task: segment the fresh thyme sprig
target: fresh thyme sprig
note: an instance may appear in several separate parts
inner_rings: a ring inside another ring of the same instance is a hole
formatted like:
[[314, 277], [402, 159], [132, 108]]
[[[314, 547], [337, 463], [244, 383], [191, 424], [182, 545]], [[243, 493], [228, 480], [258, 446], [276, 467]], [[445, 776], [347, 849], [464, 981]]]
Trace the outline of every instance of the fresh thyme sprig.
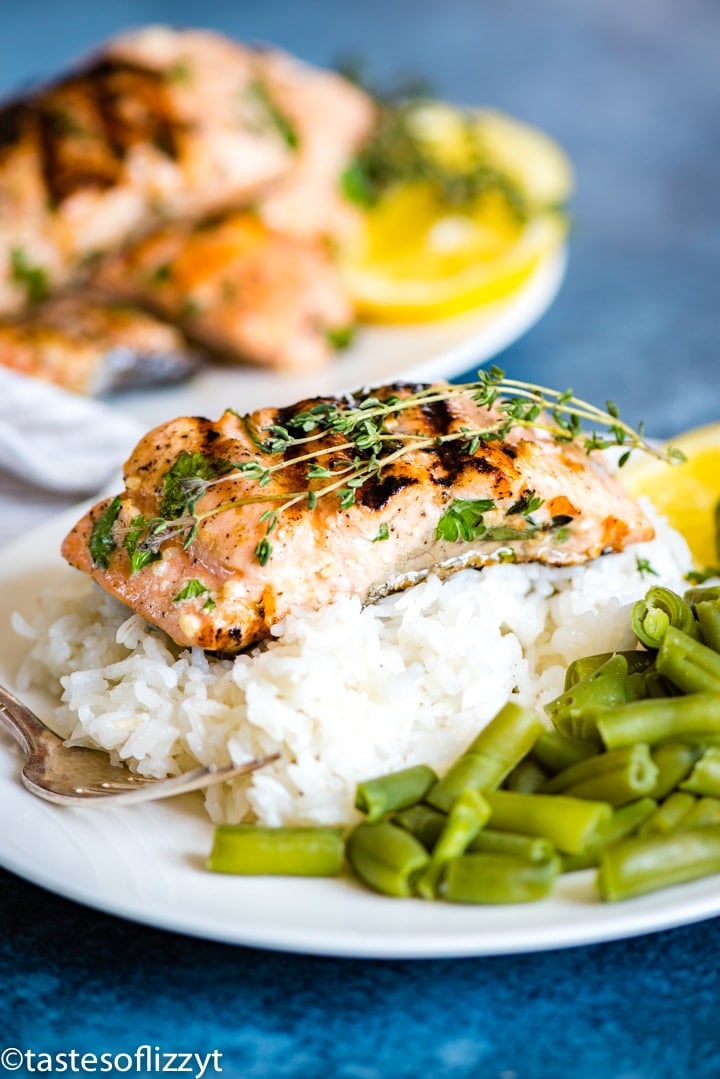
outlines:
[[[320, 500], [335, 497], [343, 511], [353, 506], [359, 489], [407, 455], [421, 451], [435, 451], [449, 443], [457, 443], [459, 452], [473, 456], [484, 443], [504, 440], [515, 427], [545, 431], [556, 443], [579, 443], [587, 453], [612, 447], [623, 447], [618, 463], [621, 468], [635, 448], [672, 463], [683, 460], [683, 454], [672, 448], [660, 450], [646, 441], [641, 424], [637, 431], [621, 419], [616, 405], [609, 400], [604, 410], [575, 397], [571, 390], [560, 391], [508, 378], [499, 367], [479, 371], [477, 382], [462, 384], [434, 384], [383, 397], [373, 394], [321, 401], [279, 423], [256, 429], [248, 416], [240, 417], [257, 454], [239, 462], [184, 451], [163, 476], [159, 517], [135, 517], [121, 535], [135, 572], [160, 556], [163, 542], [180, 537], [186, 547], [194, 540], [200, 523], [222, 512], [260, 503], [268, 506], [259, 518], [266, 530], [254, 549], [256, 559], [264, 566], [272, 555], [271, 537], [285, 512], [301, 503], [314, 510]], [[402, 431], [396, 420], [407, 410], [465, 398], [489, 412], [486, 425], [476, 428], [462, 427], [437, 436]], [[98, 564], [108, 563], [109, 547], [120, 535], [116, 522], [120, 507], [113, 502], [113, 512], [101, 518], [91, 539], [91, 553]], [[479, 524], [470, 521], [468, 506], [455, 506], [437, 535], [462, 539]], [[197, 504], [214, 485], [239, 481], [250, 486], [250, 491], [203, 510]], [[278, 492], [269, 487], [274, 476], [304, 464], [307, 485], [298, 490]], [[528, 490], [506, 513], [524, 518], [534, 528], [531, 516], [543, 503], [536, 493]], [[482, 513], [473, 503], [472, 511], [481, 523]], [[553, 527], [567, 523], [555, 519]]]

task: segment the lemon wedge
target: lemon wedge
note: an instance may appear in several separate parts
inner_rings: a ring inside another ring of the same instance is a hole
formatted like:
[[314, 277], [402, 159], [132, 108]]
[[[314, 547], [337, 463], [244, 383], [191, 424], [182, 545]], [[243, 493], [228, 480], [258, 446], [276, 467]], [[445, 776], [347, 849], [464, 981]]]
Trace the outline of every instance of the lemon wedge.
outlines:
[[425, 179], [395, 183], [384, 192], [375, 205], [364, 211], [362, 226], [342, 259], [345, 277], [354, 306], [362, 320], [381, 322], [414, 322], [442, 318], [505, 298], [523, 284], [543, 262], [559, 250], [567, 233], [567, 221], [558, 208], [567, 201], [572, 187], [572, 172], [564, 152], [545, 134], [499, 113], [484, 111], [470, 113], [439, 102], [417, 104], [407, 118], [408, 128], [425, 153], [448, 173], [461, 173], [478, 157], [517, 190], [526, 212], [521, 216], [501, 185], [487, 187], [468, 204], [452, 205], [434, 183]]
[[698, 567], [715, 566], [720, 562], [720, 553], [717, 549], [715, 510], [720, 498], [720, 423], [715, 423], [686, 432], [672, 441], [672, 445], [682, 451], [687, 459], [683, 463], [671, 466], [652, 458], [640, 458], [632, 460], [620, 472], [620, 478], [627, 490], [635, 497], [647, 496], [673, 527], [685, 537]]

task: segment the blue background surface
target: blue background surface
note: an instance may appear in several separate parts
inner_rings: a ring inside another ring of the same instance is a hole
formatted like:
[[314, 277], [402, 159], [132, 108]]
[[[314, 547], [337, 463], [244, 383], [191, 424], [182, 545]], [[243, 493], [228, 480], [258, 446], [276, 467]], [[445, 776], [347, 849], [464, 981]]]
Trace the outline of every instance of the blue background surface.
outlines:
[[[615, 398], [630, 421], [646, 418], [650, 433], [661, 436], [720, 418], [718, 263], [720, 244], [719, 6], [712, 0], [612, 0], [594, 3], [565, 0], [470, 2], [466, 0], [370, 0], [350, 5], [331, 0], [208, 0], [204, 3], [5, 1], [0, 7], [0, 92], [48, 75], [116, 29], [151, 21], [217, 27], [243, 39], [277, 43], [316, 63], [331, 64], [344, 54], [358, 54], [378, 79], [407, 71], [428, 76], [440, 96], [497, 106], [542, 126], [565, 144], [578, 175], [569, 275], [560, 297], [541, 323], [498, 359], [512, 376], [573, 389], [594, 401]], [[281, 955], [220, 946], [140, 927], [85, 910], [0, 871], [0, 1043], [38, 1050], [129, 1051], [146, 1042], [168, 1050], [222, 1051], [225, 1076], [373, 1079], [445, 1076], [490, 1079], [671, 1079], [720, 1077], [719, 989], [720, 921], [624, 942], [507, 958], [411, 962], [362, 962]]]

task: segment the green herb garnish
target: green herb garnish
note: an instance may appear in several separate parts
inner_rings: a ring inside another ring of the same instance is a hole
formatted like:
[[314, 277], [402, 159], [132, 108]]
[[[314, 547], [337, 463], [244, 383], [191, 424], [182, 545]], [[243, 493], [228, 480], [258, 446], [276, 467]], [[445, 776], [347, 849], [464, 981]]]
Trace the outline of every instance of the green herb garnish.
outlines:
[[647, 558], [636, 556], [636, 568], [641, 577], [648, 575], [659, 576], [658, 571], [657, 572]]
[[416, 130], [415, 118], [423, 100], [394, 100], [378, 98], [376, 102], [377, 120], [373, 133], [341, 176], [341, 188], [348, 199], [363, 206], [374, 206], [394, 184], [425, 182], [431, 185], [446, 205], [462, 208], [470, 207], [489, 191], [500, 193], [514, 215], [523, 222], [527, 216], [525, 201], [518, 187], [486, 157], [475, 119], [471, 113], [463, 114], [459, 109], [466, 151], [464, 163], [449, 165], [440, 160]]
[[482, 536], [487, 530], [484, 524], [483, 514], [495, 508], [495, 502], [489, 499], [481, 500], [469, 500], [459, 499], [453, 501], [437, 523], [436, 538], [451, 542], [463, 541], [469, 542]]
[[[335, 499], [341, 509], [350, 510], [366, 483], [371, 483], [405, 457], [416, 452], [433, 453], [454, 442], [462, 453], [473, 454], [487, 443], [504, 440], [515, 427], [544, 431], [557, 443], [579, 442], [587, 452], [615, 446], [638, 448], [671, 463], [683, 458], [672, 447], [660, 452], [620, 419], [616, 408], [606, 412], [573, 396], [571, 391], [561, 392], [507, 378], [502, 369], [480, 370], [477, 382], [454, 385], [428, 385], [402, 396], [369, 394], [319, 401], [280, 423], [257, 429], [249, 415], [240, 417], [257, 454], [238, 463], [189, 451], [180, 454], [162, 479], [159, 518], [134, 520], [126, 541], [149, 560], [163, 541], [178, 537], [186, 547], [194, 540], [200, 522], [219, 513], [260, 503], [268, 506], [259, 518], [266, 530], [253, 551], [259, 564], [266, 566], [274, 551], [269, 538], [286, 511], [302, 504], [312, 511], [322, 499]], [[502, 543], [551, 531], [557, 544], [567, 539], [572, 517], [557, 515], [539, 525], [531, 516], [543, 503], [534, 491], [528, 490], [504, 514], [522, 521], [487, 524], [483, 515], [498, 508], [493, 499], [455, 499], [445, 510], [437, 524], [437, 538], [450, 542], [470, 542], [476, 539]], [[490, 412], [487, 423], [475, 430], [464, 427], [438, 436], [402, 432], [395, 421], [405, 411], [465, 399]], [[230, 485], [237, 479], [245, 485], [244, 493], [198, 512], [199, 498], [219, 481]], [[271, 480], [289, 469], [303, 478], [295, 490], [273, 488]], [[383, 522], [374, 540], [387, 539], [390, 528]], [[584, 422], [593, 425], [588, 432], [583, 429]]]
[[333, 329], [329, 329], [325, 331], [326, 338], [330, 345], [338, 351], [347, 349], [351, 346], [355, 338], [357, 330], [356, 325], [352, 324], [347, 326]]
[[199, 452], [192, 452], [183, 451], [178, 457], [163, 478], [163, 494], [161, 504], [161, 512], [163, 517], [171, 519], [193, 514], [197, 502], [204, 492], [208, 481], [212, 481], [232, 471], [235, 466], [227, 459], [216, 459]]
[[193, 578], [186, 581], [182, 588], [173, 598], [172, 603], [178, 603], [190, 599], [196, 598], [210, 592], [210, 590], [197, 578]]
[[186, 58], [182, 58], [173, 63], [166, 71], [166, 77], [171, 83], [188, 86], [192, 84], [193, 80], [193, 69], [190, 60]]
[[289, 149], [296, 150], [299, 146], [299, 137], [296, 129], [284, 112], [277, 106], [265, 83], [256, 78], [248, 87], [245, 93], [245, 99], [250, 103], [256, 118], [261, 128], [268, 128], [275, 131]]
[[16, 246], [11, 249], [10, 256], [11, 280], [25, 290], [27, 298], [30, 303], [36, 303], [45, 299], [49, 295], [50, 287], [47, 271], [41, 267], [33, 265], [28, 261], [27, 256], [23, 249]]
[[387, 522], [382, 522], [379, 528], [377, 534], [373, 538], [372, 542], [376, 542], [383, 541], [389, 539], [389, 527]]
[[95, 565], [104, 569], [108, 568], [110, 555], [117, 545], [113, 536], [113, 529], [121, 508], [121, 497], [116, 495], [93, 525], [88, 545], [89, 552]]

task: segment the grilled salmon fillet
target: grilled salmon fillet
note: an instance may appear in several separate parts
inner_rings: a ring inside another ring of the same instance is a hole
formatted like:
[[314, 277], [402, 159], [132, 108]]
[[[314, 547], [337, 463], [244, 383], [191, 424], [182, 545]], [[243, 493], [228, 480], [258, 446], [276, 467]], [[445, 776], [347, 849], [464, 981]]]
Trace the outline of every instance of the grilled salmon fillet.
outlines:
[[182, 327], [192, 339], [231, 362], [249, 362], [282, 370], [305, 371], [320, 368], [333, 353], [333, 341], [347, 330], [355, 318], [352, 307], [326, 244], [321, 239], [285, 234], [269, 228], [256, 214], [240, 211], [196, 227], [170, 225], [137, 242], [125, 252], [108, 258], [94, 276], [94, 284], [108, 295], [131, 300]]
[[23, 374], [50, 382], [76, 393], [98, 395], [129, 389], [180, 382], [190, 377], [197, 369], [200, 360], [176, 328], [132, 307], [108, 304], [89, 299], [84, 295], [55, 296], [29, 311], [0, 318], [0, 365]]
[[[181, 645], [233, 654], [259, 641], [294, 607], [317, 609], [343, 594], [355, 594], [368, 601], [416, 582], [432, 571], [442, 574], [504, 560], [571, 565], [652, 537], [654, 531], [643, 513], [601, 465], [578, 444], [556, 442], [544, 429], [513, 427], [497, 442], [472, 438], [471, 432], [485, 430], [498, 419], [466, 395], [414, 386], [390, 386], [353, 398], [312, 400], [284, 409], [268, 408], [243, 416], [229, 409], [217, 422], [185, 416], [156, 428], [140, 442], [126, 464], [124, 493], [96, 505], [64, 539], [63, 556]], [[371, 421], [377, 401], [384, 402], [382, 423]], [[341, 427], [351, 416], [357, 419], [351, 438]]]
[[15, 311], [37, 297], [39, 286], [46, 292], [70, 281], [91, 259], [166, 220], [197, 219], [229, 207], [247, 204], [265, 187], [290, 170], [295, 153], [269, 95], [258, 91], [262, 77], [256, 52], [210, 32], [151, 27], [120, 36], [108, 43], [90, 63], [50, 86], [7, 104], [0, 112], [0, 312]]

